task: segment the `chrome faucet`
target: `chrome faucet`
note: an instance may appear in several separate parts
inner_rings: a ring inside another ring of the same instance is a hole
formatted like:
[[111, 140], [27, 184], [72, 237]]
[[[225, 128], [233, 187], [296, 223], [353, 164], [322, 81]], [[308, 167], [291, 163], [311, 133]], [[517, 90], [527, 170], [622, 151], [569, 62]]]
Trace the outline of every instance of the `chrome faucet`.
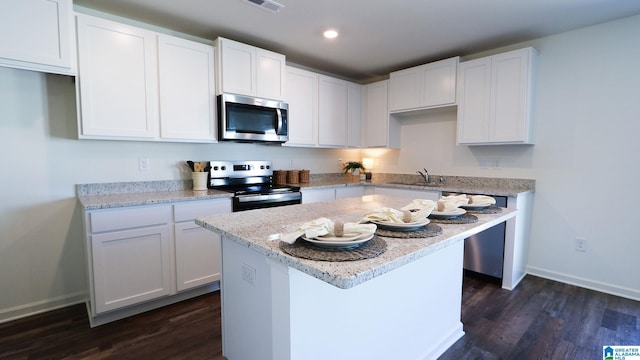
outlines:
[[425, 169], [427, 168], [423, 168], [424, 172], [424, 173], [418, 170], [417, 173], [421, 175], [424, 179], [425, 183], [429, 183], [429, 175], [427, 170]]

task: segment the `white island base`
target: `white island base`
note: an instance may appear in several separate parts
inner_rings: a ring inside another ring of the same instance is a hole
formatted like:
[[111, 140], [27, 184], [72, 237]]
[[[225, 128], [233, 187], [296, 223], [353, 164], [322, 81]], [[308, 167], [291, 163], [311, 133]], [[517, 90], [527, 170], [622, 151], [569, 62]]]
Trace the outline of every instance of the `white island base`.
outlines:
[[283, 264], [223, 236], [222, 245], [222, 299], [223, 355], [229, 360], [277, 360], [400, 359], [435, 359], [463, 335], [461, 315], [463, 240], [457, 242], [349, 289], [341, 289]]

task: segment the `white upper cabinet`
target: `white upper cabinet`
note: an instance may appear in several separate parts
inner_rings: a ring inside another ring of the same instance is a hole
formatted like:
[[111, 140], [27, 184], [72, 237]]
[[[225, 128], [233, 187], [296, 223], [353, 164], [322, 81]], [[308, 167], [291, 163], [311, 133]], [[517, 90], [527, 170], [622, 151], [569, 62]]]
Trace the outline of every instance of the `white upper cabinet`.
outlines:
[[215, 85], [214, 50], [211, 46], [166, 35], [158, 35], [158, 66], [160, 97], [160, 135], [162, 139], [212, 141], [216, 139], [215, 112]]
[[287, 66], [286, 70], [287, 74], [286, 79], [287, 95], [285, 100], [289, 106], [288, 114], [289, 126], [289, 140], [283, 145], [288, 146], [298, 146], [313, 147], [317, 146], [318, 142], [318, 74], [293, 67]]
[[77, 15], [77, 22], [80, 112], [79, 116], [80, 138], [103, 138], [153, 140], [157, 135], [158, 115], [157, 49], [155, 33], [150, 31], [86, 15]]
[[320, 146], [339, 147], [345, 147], [347, 142], [348, 120], [348, 84], [346, 81], [322, 75], [319, 75], [319, 119], [318, 142]]
[[390, 73], [389, 86], [389, 108], [390, 112], [400, 112], [456, 105], [456, 85], [457, 69], [459, 62], [459, 57], [452, 58], [418, 66]]
[[77, 14], [79, 78], [79, 137], [92, 139], [215, 142], [215, 75], [214, 51], [211, 46], [169, 36], [132, 26], [83, 14]]
[[279, 100], [285, 100], [286, 66], [286, 59], [284, 55], [224, 38], [218, 38], [216, 42], [219, 53], [219, 80], [218, 93], [230, 93]]
[[72, 0], [5, 0], [0, 3], [0, 65], [22, 69], [72, 75], [76, 72], [73, 40], [74, 36]]
[[532, 144], [531, 124], [533, 116], [533, 108], [535, 73], [538, 55], [534, 48], [526, 48], [462, 63], [459, 67], [457, 134], [457, 143], [469, 145], [504, 144]]
[[368, 147], [400, 148], [400, 127], [397, 119], [389, 115], [388, 106], [388, 80], [378, 81], [365, 86], [365, 102], [366, 102], [364, 119], [365, 127], [365, 146]]
[[318, 147], [360, 147], [362, 143], [362, 86], [354, 83], [293, 67], [287, 66], [286, 71], [287, 95], [285, 100], [289, 105], [289, 140], [283, 146]]
[[348, 93], [347, 97], [348, 105], [348, 114], [347, 147], [358, 148], [362, 148], [364, 143], [363, 130], [363, 86], [352, 83], [348, 83]]

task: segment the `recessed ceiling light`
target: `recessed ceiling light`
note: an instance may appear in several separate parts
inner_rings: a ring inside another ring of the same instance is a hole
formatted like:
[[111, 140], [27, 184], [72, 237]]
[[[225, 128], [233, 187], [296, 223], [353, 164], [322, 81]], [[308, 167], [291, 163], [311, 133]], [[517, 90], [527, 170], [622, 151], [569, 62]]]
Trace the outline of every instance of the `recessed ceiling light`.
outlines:
[[323, 34], [325, 38], [329, 39], [333, 39], [337, 37], [338, 36], [338, 32], [336, 30], [330, 29], [328, 30], [326, 30]]

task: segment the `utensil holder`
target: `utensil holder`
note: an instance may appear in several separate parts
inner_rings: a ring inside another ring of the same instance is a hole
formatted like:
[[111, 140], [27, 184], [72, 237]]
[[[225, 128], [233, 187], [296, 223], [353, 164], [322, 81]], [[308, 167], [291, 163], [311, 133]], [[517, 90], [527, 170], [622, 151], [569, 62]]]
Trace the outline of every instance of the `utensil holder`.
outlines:
[[208, 172], [192, 172], [193, 188], [194, 191], [198, 191], [207, 190], [207, 178]]

